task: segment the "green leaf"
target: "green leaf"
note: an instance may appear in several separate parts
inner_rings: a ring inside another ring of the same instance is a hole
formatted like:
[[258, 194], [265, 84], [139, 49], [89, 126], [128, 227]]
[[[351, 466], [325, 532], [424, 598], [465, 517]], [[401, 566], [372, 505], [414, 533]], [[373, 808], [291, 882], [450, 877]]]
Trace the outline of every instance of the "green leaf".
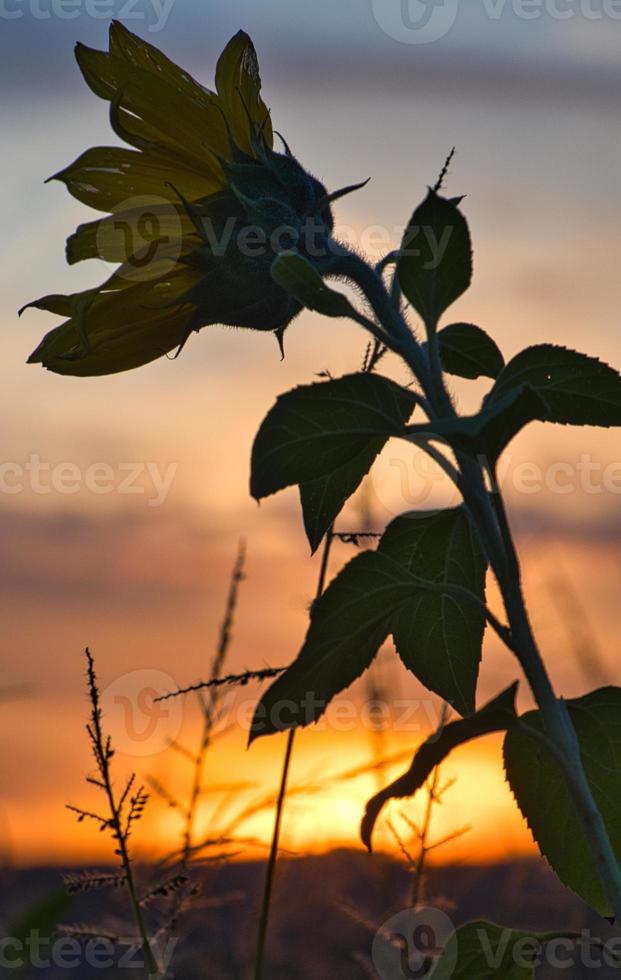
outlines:
[[475, 419], [478, 423], [478, 431], [475, 441], [477, 453], [487, 458], [494, 467], [505, 448], [524, 426], [540, 416], [543, 404], [539, 393], [532, 387], [525, 385], [508, 390], [492, 400], [485, 401], [479, 415]]
[[314, 608], [305, 642], [297, 658], [264, 694], [257, 708], [249, 740], [279, 731], [307, 725], [319, 719], [334, 696], [346, 688], [366, 670], [390, 631], [390, 612], [401, 603], [406, 602], [415, 585], [395, 562], [368, 551], [354, 558], [333, 581]]
[[[601, 886], [588, 845], [578, 820], [564, 777], [556, 760], [546, 746], [531, 736], [520, 726], [508, 732], [504, 745], [504, 755], [507, 778], [520, 808], [542, 853], [562, 881], [603, 916], [611, 916], [613, 912]], [[608, 687], [566, 703], [576, 731], [586, 774], [607, 827], [615, 852], [621, 856], [621, 688]], [[541, 732], [543, 727], [539, 713], [535, 711], [522, 716], [521, 722]]]
[[363, 673], [388, 635], [392, 633], [401, 658], [424, 684], [451, 703], [462, 713], [472, 712], [485, 622], [483, 610], [477, 604], [483, 600], [486, 563], [464, 509], [414, 514], [396, 519], [388, 528], [376, 552], [368, 551], [353, 559], [333, 581], [315, 605], [305, 642], [296, 660], [265, 693], [257, 709], [250, 738], [313, 723], [323, 714], [329, 702]]
[[363, 478], [370, 469], [377, 454], [373, 446], [368, 444], [356, 458], [335, 469], [331, 474], [300, 484], [300, 495], [305, 529], [312, 553], [317, 550], [326, 532], [341, 511], [347, 500], [358, 488]]
[[[536, 968], [542, 959], [542, 947], [545, 943], [560, 937], [558, 933], [532, 933], [505, 928], [486, 921], [475, 921], [462, 926], [449, 938], [443, 952], [429, 976], [429, 980], [533, 980]], [[577, 939], [576, 934], [562, 934], [563, 938]]]
[[261, 425], [253, 446], [251, 466], [251, 494], [258, 500], [291, 485], [299, 485], [306, 529], [311, 546], [315, 550], [327, 529], [338, 515], [346, 501], [357, 488], [390, 436], [401, 434], [415, 407], [415, 397], [412, 392], [379, 375], [360, 373], [324, 382], [298, 387], [279, 397]]
[[494, 464], [511, 439], [527, 424], [536, 420], [564, 424], [601, 426], [606, 427], [621, 425], [621, 377], [617, 371], [596, 359], [555, 345], [540, 345], [523, 350], [503, 368], [477, 415], [456, 419], [442, 419], [429, 425], [429, 430], [446, 438], [451, 446], [485, 456]]
[[478, 326], [467, 323], [456, 323], [446, 327], [437, 334], [443, 368], [450, 374], [469, 379], [475, 379], [482, 376], [495, 379], [504, 367], [504, 360], [501, 351], [490, 336]]
[[525, 386], [537, 393], [539, 410], [531, 419], [571, 425], [588, 425], [608, 427], [621, 425], [621, 377], [617, 371], [597, 359], [560, 346], [545, 344], [525, 349], [508, 363], [497, 379], [485, 402], [486, 407], [492, 405], [515, 389]]
[[405, 665], [428, 687], [449, 702], [463, 715], [474, 711], [475, 692], [485, 623], [483, 607], [452, 594], [441, 593], [441, 586], [461, 588], [483, 603], [485, 596], [485, 578], [487, 563], [475, 531], [464, 509], [459, 507], [437, 512], [415, 512], [398, 518], [389, 525], [379, 545], [378, 552], [395, 560], [405, 570], [434, 589], [421, 589], [395, 612], [392, 622], [392, 630], [397, 651]]
[[480, 412], [476, 416], [458, 418], [454, 420], [441, 420], [433, 425], [435, 430], [443, 434], [451, 446], [463, 449], [488, 460], [494, 466], [505, 447], [523, 427], [539, 415], [542, 409], [542, 402], [537, 392], [529, 386], [521, 386], [505, 392], [496, 399], [484, 402]]
[[418, 749], [408, 770], [384, 789], [368, 801], [361, 826], [361, 839], [368, 849], [372, 849], [371, 840], [375, 824], [384, 805], [392, 798], [403, 798], [412, 796], [423, 786], [435, 767], [439, 765], [454, 748], [474, 739], [493, 732], [505, 731], [517, 720], [515, 701], [518, 686], [517, 682], [473, 715], [446, 725], [439, 734], [434, 732]]
[[345, 295], [328, 287], [319, 273], [308, 260], [296, 252], [284, 252], [277, 256], [271, 267], [272, 278], [302, 305], [309, 309], [330, 317], [357, 317], [356, 311]]
[[426, 199], [415, 211], [404, 234], [397, 265], [398, 280], [404, 295], [428, 325], [435, 325], [442, 314], [469, 287], [472, 277], [472, 251], [470, 235], [466, 221], [454, 202], [439, 196], [431, 189]]

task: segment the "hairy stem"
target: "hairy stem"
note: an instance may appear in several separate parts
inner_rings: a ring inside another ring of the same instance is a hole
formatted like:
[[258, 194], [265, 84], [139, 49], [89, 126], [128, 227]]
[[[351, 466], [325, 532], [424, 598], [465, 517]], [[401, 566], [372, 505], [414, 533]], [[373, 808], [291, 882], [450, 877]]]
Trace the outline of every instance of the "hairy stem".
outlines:
[[422, 348], [407, 326], [399, 308], [387, 290], [381, 276], [358, 255], [335, 243], [334, 252], [325, 262], [322, 267], [324, 274], [345, 277], [355, 283], [363, 292], [372, 310], [383, 330], [385, 344], [394, 352], [402, 356], [421, 384], [426, 394], [430, 395], [430, 377], [427, 359]]
[[470, 458], [458, 454], [461, 471], [464, 500], [476, 524], [501, 591], [511, 634], [511, 648], [516, 655], [527, 679], [541, 714], [547, 734], [558, 750], [556, 757], [561, 766], [603, 888], [617, 919], [621, 922], [621, 869], [607, 829], [587, 778], [577, 737], [564, 701], [558, 698], [532, 631], [521, 583], [521, 568], [500, 490], [494, 478], [493, 507], [486, 487], [481, 467]]
[[[455, 452], [460, 474], [459, 485], [467, 508], [476, 526], [502, 594], [511, 633], [511, 648], [518, 658], [541, 713], [548, 736], [558, 750], [556, 756], [560, 763], [604, 890], [617, 919], [621, 922], [621, 869], [607, 830], [586, 775], [576, 734], [564, 701], [557, 697], [532, 631], [521, 585], [520, 565], [500, 491], [495, 482], [493, 495], [486, 488], [482, 464], [463, 452]], [[351, 278], [364, 292], [377, 318], [394, 341], [396, 348], [422, 385], [435, 418], [454, 417], [456, 412], [446, 388], [437, 345], [436, 323], [426, 324], [429, 341], [427, 357], [411, 333], [400, 311], [395, 305], [380, 276], [359, 257], [352, 254], [343, 254], [332, 260], [338, 273]]]
[[621, 922], [621, 870], [605, 824], [585, 772], [577, 737], [565, 702], [557, 697], [533, 635], [522, 590], [520, 566], [501, 494], [497, 490], [495, 498], [501, 537], [513, 575], [502, 589], [503, 596], [513, 638], [520, 662], [540, 709], [548, 735], [560, 752], [556, 756], [562, 767], [588, 843], [597, 866], [600, 879], [617, 919]]

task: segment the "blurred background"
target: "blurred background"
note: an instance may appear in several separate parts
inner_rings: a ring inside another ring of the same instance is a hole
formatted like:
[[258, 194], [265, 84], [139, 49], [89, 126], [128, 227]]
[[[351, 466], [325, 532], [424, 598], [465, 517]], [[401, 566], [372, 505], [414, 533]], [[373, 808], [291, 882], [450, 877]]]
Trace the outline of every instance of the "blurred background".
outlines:
[[[253, 434], [278, 393], [327, 369], [336, 374], [359, 368], [367, 341], [356, 326], [304, 313], [287, 333], [284, 363], [271, 337], [213, 327], [192, 338], [180, 357], [108, 379], [63, 379], [24, 362], [54, 318], [31, 309], [18, 321], [16, 309], [45, 293], [72, 292], [103, 281], [109, 270], [92, 260], [70, 269], [64, 262], [64, 237], [93, 216], [57, 183], [42, 183], [89, 146], [114, 144], [105, 106], [84, 85], [72, 55], [76, 39], [104, 49], [112, 14], [210, 86], [219, 50], [240, 27], [251, 33], [259, 53], [265, 97], [275, 123], [301, 161], [331, 189], [370, 177], [369, 186], [337, 205], [339, 232], [371, 256], [398, 244], [403, 225], [456, 146], [446, 188], [467, 196], [464, 207], [474, 236], [475, 285], [451, 311], [451, 318], [478, 323], [495, 337], [507, 357], [538, 340], [566, 344], [621, 367], [618, 186], [621, 11], [602, 0], [520, 5], [479, 0], [431, 5], [375, 0], [294, 4], [281, 0], [134, 0], [5, 0], [0, 7], [0, 80], [2, 85], [3, 227], [0, 387], [3, 434], [0, 498], [2, 662], [0, 716], [0, 841], [7, 860], [16, 865], [92, 863], [109, 855], [108, 842], [93, 828], [78, 826], [63, 804], [88, 799], [82, 776], [89, 769], [82, 650], [87, 644], [96, 656], [109, 726], [119, 746], [119, 767], [150, 774], [183, 792], [188, 776], [166, 739], [195, 739], [201, 719], [192, 701], [174, 702], [155, 716], [138, 695], [190, 683], [208, 674], [239, 537], [247, 541], [248, 560], [227, 667], [233, 670], [287, 664], [302, 644], [319, 561], [309, 555], [294, 490], [256, 505], [247, 492]], [[621, 460], [618, 433], [532, 426], [509, 447], [503, 479], [523, 554], [532, 618], [561, 693], [570, 696], [619, 677]], [[355, 847], [361, 808], [379, 779], [367, 766], [383, 753], [383, 781], [404, 766], [389, 759], [413, 749], [436, 722], [440, 707], [385, 649], [373, 674], [344, 695], [357, 709], [347, 731], [328, 721], [298, 739], [291, 799], [282, 833], [285, 846], [298, 855]], [[445, 795], [437, 826], [438, 836], [469, 824], [471, 831], [437, 852], [438, 861], [486, 863], [532, 854], [532, 844], [503, 779], [498, 739], [490, 738], [455, 754], [444, 768], [457, 782]], [[401, 511], [451, 499], [441, 477], [410, 449], [390, 445], [361, 496], [350, 503], [341, 527], [381, 526]], [[245, 749], [249, 705], [256, 693], [250, 687], [232, 702], [208, 774], [224, 800], [231, 779], [255, 794], [275, 792], [284, 744], [280, 736]], [[361, 710], [371, 685], [410, 705], [410, 717], [379, 737]], [[513, 660], [488, 636], [482, 672], [481, 702], [518, 676]], [[176, 814], [155, 800], [146, 819], [141, 846], [158, 852], [177, 831]], [[272, 816], [264, 810], [247, 821], [245, 833], [259, 842], [269, 839]], [[486, 385], [454, 384], [461, 406], [474, 411]], [[339, 544], [332, 555], [334, 572], [353, 551]], [[212, 803], [204, 804], [198, 822], [208, 832]], [[384, 370], [405, 381], [401, 368], [387, 357]], [[396, 845], [384, 826], [379, 841], [388, 850]], [[358, 768], [363, 774], [343, 782], [338, 775]]]

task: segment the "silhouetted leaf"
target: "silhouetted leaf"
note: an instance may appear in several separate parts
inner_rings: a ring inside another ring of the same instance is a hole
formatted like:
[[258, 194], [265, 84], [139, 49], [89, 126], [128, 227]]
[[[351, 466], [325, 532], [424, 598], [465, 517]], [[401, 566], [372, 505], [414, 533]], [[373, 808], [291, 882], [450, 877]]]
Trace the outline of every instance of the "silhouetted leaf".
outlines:
[[[333, 581], [315, 605], [306, 639], [297, 659], [265, 693], [257, 709], [250, 740], [265, 734], [309, 724], [321, 717], [331, 699], [363, 673], [388, 635], [392, 633], [401, 658], [423, 683], [464, 713], [474, 710], [474, 699], [485, 621], [484, 614], [478, 603], [483, 599], [486, 562], [465, 511], [461, 507], [447, 512], [417, 513], [395, 519], [388, 528], [376, 552], [368, 551], [353, 559]], [[464, 591], [457, 596], [445, 593], [453, 587]]]
[[295, 252], [284, 252], [277, 256], [272, 265], [271, 272], [273, 279], [302, 305], [321, 314], [332, 317], [356, 317], [356, 311], [345, 295], [327, 286], [319, 273], [306, 258]]
[[563, 424], [602, 426], [607, 427], [621, 425], [621, 377], [617, 371], [596, 359], [555, 345], [539, 345], [525, 350], [512, 359], [501, 372], [478, 413], [473, 416], [435, 420], [425, 428], [445, 438], [451, 447], [486, 457], [493, 466], [503, 450], [518, 432], [530, 422], [539, 420]]
[[525, 349], [509, 362], [498, 377], [484, 404], [489, 408], [513, 390], [525, 386], [537, 393], [540, 407], [537, 413], [533, 410], [532, 419], [572, 425], [615, 426], [621, 425], [621, 377], [617, 371], [597, 359], [560, 346], [544, 344]]
[[436, 424], [440, 427], [445, 426], [449, 443], [456, 448], [462, 448], [486, 459], [494, 466], [505, 448], [524, 426], [538, 417], [543, 410], [543, 403], [537, 391], [526, 384], [504, 392], [492, 400], [485, 401], [479, 413], [475, 416], [442, 421]]
[[306, 529], [313, 551], [317, 547], [327, 529], [338, 515], [348, 498], [357, 488], [390, 436], [400, 434], [414, 409], [415, 397], [412, 392], [383, 377], [373, 374], [360, 373], [324, 382], [299, 387], [279, 397], [261, 425], [253, 446], [251, 469], [251, 493], [257, 500], [291, 485], [299, 485]]
[[455, 203], [439, 196], [431, 189], [426, 199], [415, 211], [404, 234], [397, 265], [398, 280], [404, 295], [427, 324], [435, 325], [442, 314], [469, 286], [472, 278], [472, 247], [467, 223]]
[[443, 368], [450, 374], [469, 379], [475, 379], [482, 376], [495, 379], [504, 367], [504, 360], [501, 351], [489, 335], [478, 326], [467, 323], [456, 323], [448, 326], [438, 333], [438, 340]]
[[388, 527], [380, 542], [378, 552], [395, 560], [411, 574], [436, 587], [433, 593], [421, 589], [394, 614], [392, 628], [396, 648], [405, 665], [428, 687], [453, 705], [462, 715], [474, 712], [474, 699], [485, 621], [483, 608], [450, 594], [441, 594], [437, 588], [444, 585], [462, 587], [483, 603], [487, 563], [475, 531], [464, 509], [458, 508], [434, 512], [414, 512], [396, 519]]
[[295, 727], [308, 725], [321, 717], [332, 698], [359, 677], [369, 665], [390, 631], [391, 611], [408, 600], [417, 585], [396, 562], [370, 551], [353, 558], [333, 581], [314, 608], [305, 642], [297, 658], [263, 695], [253, 721], [251, 741], [260, 736]]
[[368, 801], [361, 826], [361, 837], [364, 844], [371, 850], [371, 838], [376, 821], [384, 805], [392, 798], [402, 798], [412, 796], [423, 786], [435, 767], [439, 765], [453, 749], [471, 740], [496, 731], [506, 731], [516, 720], [515, 699], [518, 686], [517, 682], [473, 715], [460, 719], [445, 726], [440, 733], [433, 733], [419, 748], [415, 754], [410, 768], [401, 776]]
[[300, 484], [300, 495], [305, 529], [312, 553], [316, 551], [328, 529], [341, 511], [348, 498], [357, 490], [364, 476], [369, 471], [377, 453], [372, 446], [367, 446], [355, 460], [346, 463], [326, 476]]
[[533, 980], [536, 968], [541, 961], [543, 945], [557, 938], [578, 939], [576, 934], [542, 933], [526, 932], [505, 928], [486, 921], [475, 921], [460, 927], [449, 939], [435, 967], [429, 975], [429, 980]]
[[[504, 754], [507, 778], [521, 810], [541, 851], [562, 881], [603, 916], [612, 915], [610, 904], [604, 893], [563, 775], [555, 758], [544, 744], [530, 736], [521, 728], [514, 728], [505, 737]], [[607, 687], [566, 703], [577, 734], [586, 774], [617, 854], [621, 854], [621, 688]], [[541, 731], [542, 723], [539, 713], [535, 711], [522, 716], [522, 723]]]

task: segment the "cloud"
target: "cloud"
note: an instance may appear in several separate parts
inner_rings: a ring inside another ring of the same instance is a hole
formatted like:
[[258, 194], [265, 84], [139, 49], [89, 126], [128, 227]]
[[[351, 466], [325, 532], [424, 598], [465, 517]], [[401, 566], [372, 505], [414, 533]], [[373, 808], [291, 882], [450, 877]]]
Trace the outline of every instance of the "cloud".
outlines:
[[0, 537], [2, 541], [2, 562], [0, 568], [0, 590], [6, 598], [76, 602], [87, 600], [126, 605], [178, 600], [181, 595], [194, 596], [205, 589], [206, 568], [214, 543], [221, 537], [216, 529], [205, 527], [189, 512], [149, 512], [137, 509], [118, 513], [109, 513], [92, 516], [77, 512], [36, 512], [5, 509], [0, 516]]
[[[512, 94], [523, 99], [558, 97], [613, 101], [619, 77], [618, 61], [606, 57], [613, 33], [618, 44], [619, 24], [605, 17], [593, 25], [578, 15], [565, 25], [547, 15], [533, 21], [516, 18], [511, 4], [505, 3], [501, 17], [489, 17], [484, 3], [462, 4], [454, 27], [437, 42], [423, 46], [397, 42], [372, 15], [371, 4], [339, 5], [323, 0], [304, 7], [281, 0], [268, 0], [263, 4], [238, 0], [234, 5], [212, 4], [207, 14], [204, 5], [188, 0], [177, 0], [165, 29], [153, 32], [153, 0], [138, 0], [134, 16], [126, 25], [182, 63], [205, 84], [212, 84], [213, 67], [221, 47], [241, 25], [252, 34], [259, 50], [267, 85], [275, 102], [278, 86], [337, 85], [346, 88], [401, 91], [404, 85], [417, 87], [415, 91], [470, 90], [488, 95], [491, 79], [495, 98]], [[89, 16], [87, 0], [77, 2], [77, 18], [33, 15], [32, 10], [51, 10], [52, 0], [17, 0], [15, 8], [22, 16], [4, 21], [0, 80], [14, 97], [50, 94], [56, 99], [70, 92], [74, 98], [82, 85], [71, 53], [76, 39], [99, 48], [106, 47], [107, 21]], [[115, 0], [111, 8], [118, 14], [124, 0]], [[278, 33], [273, 32], [272, 24], [279, 23]]]
[[607, 508], [594, 505], [588, 514], [582, 512], [576, 513], [549, 505], [536, 506], [532, 504], [522, 507], [511, 505], [510, 512], [511, 524], [518, 537], [537, 537], [542, 539], [561, 538], [576, 544], [599, 544], [605, 547], [618, 548], [621, 544], [621, 526], [619, 520], [619, 511], [617, 505]]

